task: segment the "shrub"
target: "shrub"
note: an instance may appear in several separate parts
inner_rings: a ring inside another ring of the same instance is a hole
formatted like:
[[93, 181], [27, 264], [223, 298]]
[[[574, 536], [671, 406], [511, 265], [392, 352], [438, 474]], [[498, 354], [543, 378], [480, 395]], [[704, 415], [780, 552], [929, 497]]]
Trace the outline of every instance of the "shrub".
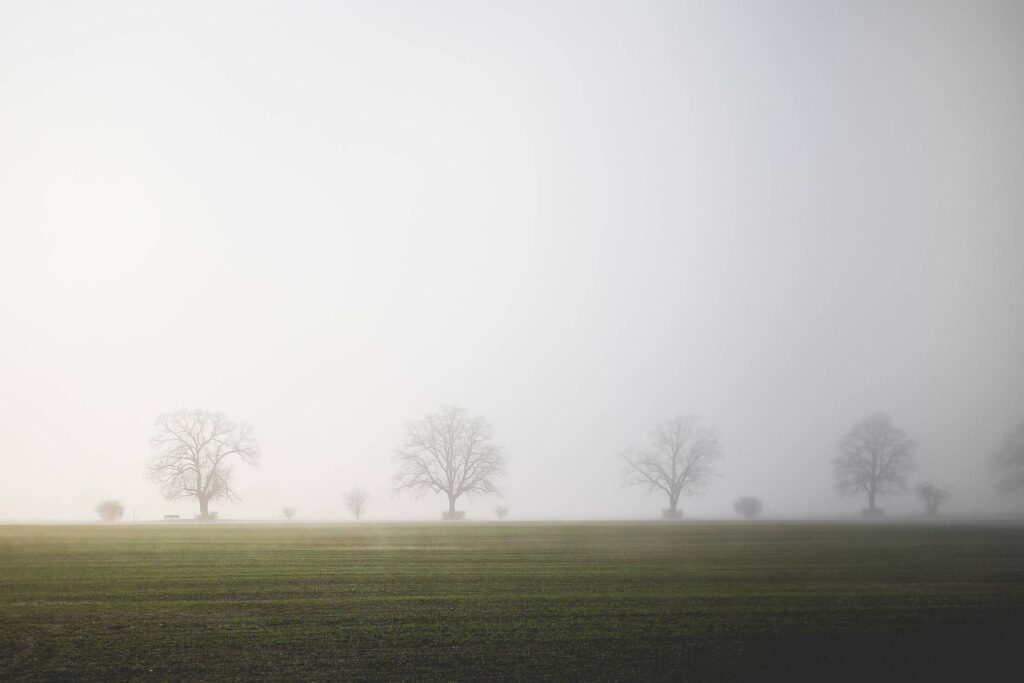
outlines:
[[748, 496], [736, 500], [733, 507], [737, 514], [747, 519], [751, 519], [760, 515], [763, 510], [763, 504], [759, 498]]
[[115, 522], [121, 519], [125, 512], [124, 507], [119, 501], [113, 500], [107, 500], [99, 503], [96, 508], [96, 512], [104, 522]]

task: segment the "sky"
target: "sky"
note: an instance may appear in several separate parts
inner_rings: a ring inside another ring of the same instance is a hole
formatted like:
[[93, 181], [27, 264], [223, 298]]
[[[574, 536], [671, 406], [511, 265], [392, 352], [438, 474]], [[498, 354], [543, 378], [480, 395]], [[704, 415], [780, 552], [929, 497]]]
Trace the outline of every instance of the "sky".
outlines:
[[[1024, 498], [997, 496], [988, 461], [1003, 435], [1024, 418], [1024, 5], [1017, 2], [571, 2], [4, 2], [0, 7], [0, 520], [90, 520], [100, 499], [118, 498], [138, 520], [196, 513], [195, 501], [165, 501], [144, 474], [157, 415], [185, 408], [215, 410], [251, 424], [264, 454], [258, 468], [235, 466], [240, 502], [214, 504], [223, 518], [274, 519], [289, 504], [306, 520], [346, 518], [342, 494], [355, 485], [370, 490], [368, 518], [438, 519], [444, 497], [393, 495], [391, 457], [407, 423], [448, 404], [487, 417], [509, 461], [501, 498], [513, 518], [653, 518], [667, 502], [622, 484], [620, 452], [645, 445], [657, 421], [692, 413], [719, 433], [724, 457], [706, 493], [681, 501], [686, 517], [731, 517], [736, 497], [758, 495], [771, 518], [854, 516], [866, 502], [836, 494], [831, 463], [837, 440], [864, 415], [884, 410], [919, 444], [912, 484], [930, 480], [950, 488], [949, 515], [1019, 514]], [[908, 493], [879, 501], [892, 514], [916, 513], [921, 503]], [[471, 519], [493, 518], [494, 496], [460, 502]]]

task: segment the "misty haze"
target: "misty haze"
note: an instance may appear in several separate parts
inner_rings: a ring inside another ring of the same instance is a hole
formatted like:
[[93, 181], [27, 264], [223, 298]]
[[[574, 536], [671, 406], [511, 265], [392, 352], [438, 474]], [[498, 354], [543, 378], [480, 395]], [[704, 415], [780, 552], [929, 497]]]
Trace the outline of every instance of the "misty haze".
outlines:
[[687, 1], [95, 2], [0, 5], [0, 679], [168, 679], [857, 679], [870, 670], [865, 651], [888, 663], [886, 676], [993, 676], [1014, 654], [1008, 635], [1024, 628], [1024, 8], [1012, 1]]

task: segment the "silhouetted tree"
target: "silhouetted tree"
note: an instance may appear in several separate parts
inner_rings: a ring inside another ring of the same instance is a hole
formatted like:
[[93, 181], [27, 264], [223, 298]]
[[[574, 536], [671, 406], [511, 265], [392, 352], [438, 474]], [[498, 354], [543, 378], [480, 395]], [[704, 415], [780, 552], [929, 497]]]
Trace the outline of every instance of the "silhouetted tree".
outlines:
[[396, 451], [394, 458], [397, 469], [394, 479], [396, 491], [411, 490], [417, 497], [427, 492], [442, 493], [448, 498], [448, 510], [444, 515], [446, 519], [457, 519], [462, 516], [455, 509], [456, 501], [463, 495], [498, 493], [495, 480], [504, 473], [505, 459], [499, 447], [495, 445], [493, 428], [482, 416], [471, 416], [459, 407], [448, 407], [407, 425], [404, 445]]
[[877, 496], [907, 490], [906, 475], [914, 466], [913, 456], [916, 445], [903, 431], [896, 426], [888, 415], [880, 412], [866, 417], [855, 424], [837, 445], [837, 454], [833, 459], [837, 489], [842, 495], [867, 494], [869, 507], [863, 511], [867, 517], [882, 514], [875, 504]]
[[96, 508], [96, 511], [102, 521], [107, 522], [114, 522], [118, 521], [123, 517], [125, 510], [123, 506], [119, 501], [113, 500], [107, 500], [99, 503]]
[[344, 506], [356, 517], [358, 522], [367, 505], [369, 498], [369, 494], [366, 490], [359, 487], [355, 487], [343, 495]]
[[743, 497], [735, 501], [734, 506], [734, 510], [742, 517], [750, 519], [759, 516], [764, 508], [761, 500], [755, 497]]
[[997, 488], [1004, 493], [1015, 493], [1024, 490], [1024, 420], [1017, 427], [1005, 436], [992, 459], [992, 466], [998, 478]]
[[923, 483], [916, 487], [915, 491], [920, 499], [924, 502], [927, 516], [935, 516], [941, 506], [949, 497], [949, 491], [943, 488], [938, 487], [931, 483]]
[[675, 417], [660, 423], [653, 430], [651, 444], [647, 449], [636, 454], [629, 450], [622, 454], [626, 466], [623, 472], [625, 484], [646, 486], [648, 492], [659, 490], [667, 495], [670, 507], [664, 511], [664, 517], [672, 519], [681, 517], [678, 507], [679, 498], [684, 493], [697, 493], [703, 490], [715, 473], [715, 461], [722, 455], [716, 432], [711, 428], [698, 425], [698, 417], [690, 415]]
[[196, 410], [184, 410], [159, 416], [156, 421], [157, 431], [151, 442], [156, 451], [146, 471], [150, 479], [160, 485], [163, 494], [167, 499], [196, 498], [200, 506], [199, 518], [205, 520], [212, 519], [209, 509], [210, 501], [221, 499], [236, 500], [237, 496], [231, 487], [232, 471], [231, 461], [236, 458], [250, 465], [256, 465], [260, 457], [260, 449], [253, 437], [251, 426], [244, 423], [237, 424], [222, 414]]
[[297, 509], [294, 507], [286, 506], [282, 508], [282, 513], [286, 519], [290, 521], [297, 513]]
[[496, 516], [499, 520], [504, 520], [508, 514], [509, 510], [508, 506], [500, 505], [494, 506], [494, 512]]

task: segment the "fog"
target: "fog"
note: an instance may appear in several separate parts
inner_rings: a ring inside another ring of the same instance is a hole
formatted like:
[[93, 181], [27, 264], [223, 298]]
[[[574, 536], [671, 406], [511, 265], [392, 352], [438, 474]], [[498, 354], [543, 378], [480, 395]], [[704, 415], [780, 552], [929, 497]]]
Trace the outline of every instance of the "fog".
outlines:
[[[491, 519], [500, 500], [511, 518], [657, 518], [666, 501], [623, 484], [621, 451], [646, 444], [655, 422], [690, 413], [718, 430], [723, 457], [707, 492], [680, 502], [687, 518], [735, 517], [732, 502], [745, 494], [762, 498], [767, 518], [856, 516], [865, 502], [838, 496], [831, 466], [837, 441], [863, 416], [883, 410], [918, 443], [911, 485], [929, 480], [951, 489], [947, 515], [1017, 514], [1024, 499], [997, 495], [988, 462], [1003, 435], [1024, 418], [1024, 5], [1012, 2], [749, 2], [4, 3], [0, 10], [0, 520], [93, 520], [97, 501], [116, 497], [138, 520], [196, 513], [195, 501], [165, 501], [144, 474], [157, 415], [185, 408], [215, 410], [251, 424], [263, 454], [258, 467], [235, 466], [239, 502], [215, 504], [222, 518], [280, 519], [282, 506], [295, 506], [300, 520], [348, 518], [342, 494], [356, 485], [369, 491], [368, 519], [439, 519], [444, 496], [392, 495], [393, 456], [408, 422], [450, 404], [487, 417], [508, 460], [502, 495], [459, 501], [470, 519]], [[921, 502], [910, 493], [880, 499], [888, 514], [920, 514]]]

